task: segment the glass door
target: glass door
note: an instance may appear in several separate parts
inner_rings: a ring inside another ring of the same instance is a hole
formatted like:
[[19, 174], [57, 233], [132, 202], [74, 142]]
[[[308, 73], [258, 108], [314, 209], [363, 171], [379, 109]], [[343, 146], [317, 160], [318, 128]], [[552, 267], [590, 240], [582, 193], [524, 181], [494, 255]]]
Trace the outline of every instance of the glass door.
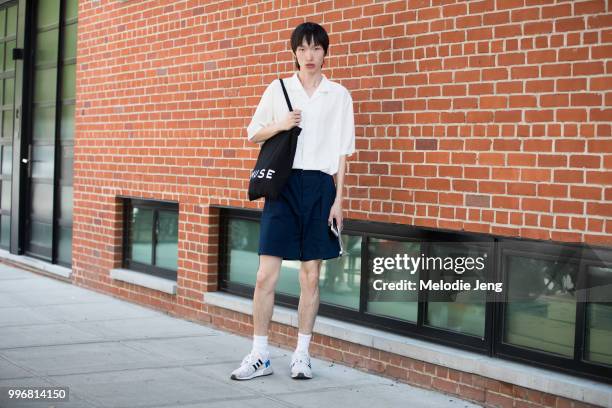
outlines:
[[16, 2], [0, 4], [0, 103], [1, 107], [0, 118], [0, 157], [1, 163], [0, 170], [0, 247], [8, 250], [10, 246], [11, 226], [11, 219], [13, 148], [13, 143], [15, 108], [15, 90], [16, 66], [12, 50], [16, 48], [18, 17], [18, 6]]
[[25, 223], [25, 254], [67, 266], [71, 265], [72, 217], [72, 185], [76, 67], [77, 0], [45, 0], [36, 2], [33, 18], [33, 65], [32, 70], [31, 111], [32, 121], [28, 151], [29, 162], [28, 171], [27, 213]]

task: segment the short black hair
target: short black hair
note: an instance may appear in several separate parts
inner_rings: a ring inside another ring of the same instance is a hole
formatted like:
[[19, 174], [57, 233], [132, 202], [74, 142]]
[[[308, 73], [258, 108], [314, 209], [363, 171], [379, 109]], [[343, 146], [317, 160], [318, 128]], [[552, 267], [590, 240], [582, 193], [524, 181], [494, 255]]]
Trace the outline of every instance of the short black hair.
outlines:
[[[319, 45], [323, 47], [325, 55], [327, 55], [329, 44], [329, 38], [325, 29], [319, 24], [311, 22], [304, 22], [297, 26], [292, 33], [291, 38], [291, 46], [294, 53], [295, 53], [298, 47], [302, 45], [304, 39], [305, 37], [308, 44], [312, 44], [314, 40], [314, 45]], [[299, 71], [300, 67], [296, 58], [294, 63]]]

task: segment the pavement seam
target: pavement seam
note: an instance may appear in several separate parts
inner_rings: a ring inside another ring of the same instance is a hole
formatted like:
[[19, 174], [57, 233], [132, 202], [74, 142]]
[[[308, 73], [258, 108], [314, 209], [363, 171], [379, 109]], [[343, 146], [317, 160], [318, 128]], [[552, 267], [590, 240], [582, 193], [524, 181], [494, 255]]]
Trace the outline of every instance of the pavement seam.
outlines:
[[[221, 337], [217, 334], [211, 334], [209, 335], [191, 335], [172, 337], [154, 337], [119, 339], [96, 340], [79, 342], [65, 343], [42, 344], [34, 345], [11, 347], [6, 348], [0, 347], [0, 352], [8, 350], [15, 350], [31, 348], [48, 347], [75, 346], [73, 345], [103, 344], [112, 343], [131, 342], [147, 340], [168, 340], [186, 338], [194, 338]], [[49, 326], [54, 324], [45, 324]], [[93, 334], [91, 333], [85, 332], [88, 334]], [[40, 326], [45, 326], [41, 324]]]

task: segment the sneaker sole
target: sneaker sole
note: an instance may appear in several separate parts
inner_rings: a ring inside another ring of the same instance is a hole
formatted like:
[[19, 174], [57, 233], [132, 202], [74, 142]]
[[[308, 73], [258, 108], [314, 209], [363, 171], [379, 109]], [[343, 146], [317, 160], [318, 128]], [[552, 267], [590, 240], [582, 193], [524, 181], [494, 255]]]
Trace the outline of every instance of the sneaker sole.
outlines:
[[233, 374], [229, 377], [233, 380], [241, 381], [248, 380], [259, 377], [273, 374], [273, 369], [272, 371], [271, 367], [269, 371], [264, 370], [257, 372], [257, 371], [250, 376], [246, 377], [240, 378]]
[[293, 379], [299, 380], [303, 380], [312, 379], [312, 376], [307, 376], [303, 373], [299, 372], [296, 376], [292, 376]]

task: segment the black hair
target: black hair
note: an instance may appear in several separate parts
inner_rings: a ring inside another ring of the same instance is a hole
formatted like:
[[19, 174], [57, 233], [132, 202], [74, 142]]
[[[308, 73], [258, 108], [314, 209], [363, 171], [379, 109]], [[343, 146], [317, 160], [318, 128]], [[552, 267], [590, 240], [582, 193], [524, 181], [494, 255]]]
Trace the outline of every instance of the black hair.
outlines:
[[[317, 23], [309, 22], [304, 22], [297, 26], [292, 33], [291, 38], [291, 47], [294, 53], [295, 53], [298, 47], [302, 45], [304, 38], [306, 38], [307, 43], [310, 44], [318, 45], [322, 46], [324, 50], [324, 55], [327, 55], [329, 44], [329, 38], [325, 29]], [[296, 58], [294, 58], [296, 67], [299, 71], [300, 67]]]

